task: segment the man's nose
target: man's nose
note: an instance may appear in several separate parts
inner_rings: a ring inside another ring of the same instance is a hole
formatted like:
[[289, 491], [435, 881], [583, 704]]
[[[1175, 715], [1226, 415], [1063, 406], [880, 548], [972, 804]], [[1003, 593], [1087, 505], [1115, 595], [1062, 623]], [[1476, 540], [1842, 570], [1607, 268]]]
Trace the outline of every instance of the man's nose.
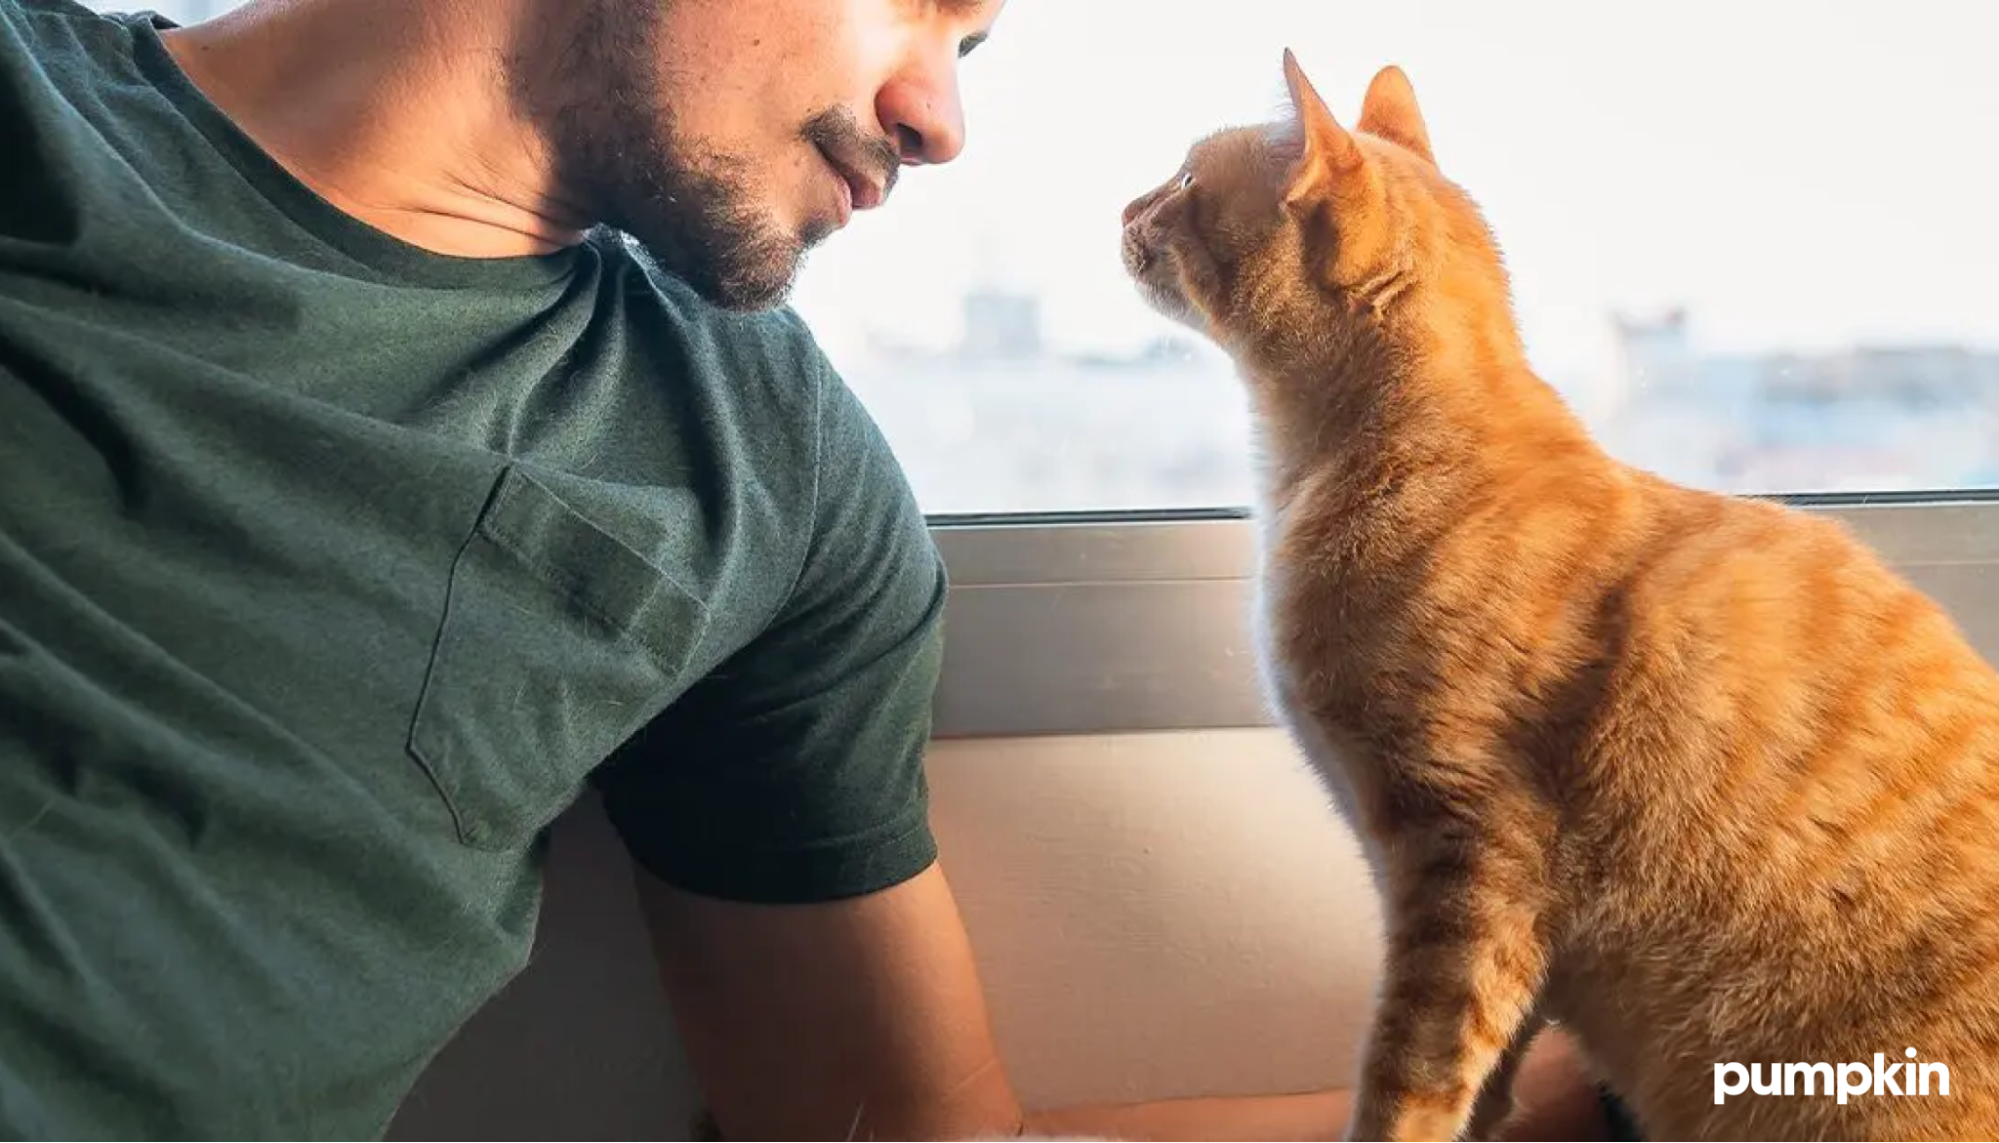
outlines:
[[932, 69], [926, 73], [901, 76], [884, 87], [878, 98], [877, 115], [893, 130], [904, 165], [944, 164], [952, 161], [963, 151], [966, 140], [966, 128], [961, 98], [956, 79], [949, 69]]

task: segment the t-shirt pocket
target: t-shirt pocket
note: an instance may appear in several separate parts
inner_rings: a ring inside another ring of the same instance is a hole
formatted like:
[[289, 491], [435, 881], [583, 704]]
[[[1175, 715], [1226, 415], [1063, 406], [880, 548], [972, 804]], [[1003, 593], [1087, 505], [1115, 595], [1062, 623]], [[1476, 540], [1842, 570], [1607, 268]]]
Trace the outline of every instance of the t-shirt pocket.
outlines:
[[507, 468], [451, 567], [445, 606], [410, 732], [409, 749], [442, 794], [462, 842], [477, 849], [504, 850], [532, 839], [578, 797], [591, 772], [684, 688], [683, 674], [706, 625], [706, 607], [666, 573], [596, 525], [523, 469]]

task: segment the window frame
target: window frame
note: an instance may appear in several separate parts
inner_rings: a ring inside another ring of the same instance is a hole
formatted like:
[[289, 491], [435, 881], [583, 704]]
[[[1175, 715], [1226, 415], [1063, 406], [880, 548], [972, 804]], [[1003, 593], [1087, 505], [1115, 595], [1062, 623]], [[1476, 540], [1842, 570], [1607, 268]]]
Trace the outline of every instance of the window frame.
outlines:
[[[1263, 700], [1249, 626], [1256, 570], [1255, 524], [1247, 510], [956, 516], [932, 515], [928, 520], [951, 576], [944, 665], [935, 704], [935, 737], [942, 739], [1131, 733], [1276, 726]], [[1839, 519], [1954, 616], [1982, 655], [1999, 662], [1999, 491], [1982, 489], [1882, 494], [1808, 494], [1743, 497], [1776, 501]]]

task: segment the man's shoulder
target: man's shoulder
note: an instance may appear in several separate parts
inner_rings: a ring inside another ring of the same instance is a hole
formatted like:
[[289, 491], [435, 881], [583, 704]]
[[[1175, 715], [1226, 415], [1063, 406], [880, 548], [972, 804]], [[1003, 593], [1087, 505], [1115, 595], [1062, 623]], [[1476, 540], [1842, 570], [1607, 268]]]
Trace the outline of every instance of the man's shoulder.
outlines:
[[934, 861], [922, 762], [939, 663], [946, 583], [941, 559], [889, 442], [793, 308], [738, 313], [712, 305], [619, 240], [619, 273], [643, 272], [626, 289], [643, 295], [626, 334], [669, 342], [683, 401], [700, 402], [701, 432], [718, 460], [741, 478], [726, 499], [730, 520], [777, 528], [753, 557], [727, 561], [760, 589], [759, 606], [721, 612], [734, 627], [723, 657], [595, 777], [611, 819], [639, 861], [667, 882], [708, 896], [771, 902], [830, 901], [872, 892], [911, 878]]
[[625, 336], [666, 344], [670, 363], [648, 354], [655, 366], [668, 368], [680, 392], [673, 404], [694, 413], [716, 463], [725, 464], [740, 482], [756, 486], [763, 504], [782, 507], [787, 536], [804, 544], [801, 589], [816, 580], [828, 591], [840, 591], [851, 578], [885, 571], [884, 561], [928, 584], [929, 538], [919, 505], [891, 444], [870, 411], [823, 350], [808, 321], [791, 305], [737, 312], [707, 301], [696, 289], [616, 232], [599, 229], [589, 239], [603, 254], [609, 278], [624, 298]]
[[787, 442], [784, 455], [768, 458], [791, 465], [807, 460], [824, 475], [825, 465], [836, 465], [854, 480], [841, 482], [853, 490], [914, 514], [914, 498], [893, 451], [874, 418], [823, 349], [809, 322], [790, 304], [754, 311], [730, 310], [710, 302], [682, 278], [665, 269], [621, 235], [600, 229], [591, 235], [615, 275], [627, 278], [626, 295], [633, 335], [645, 337], [650, 326], [669, 326], [688, 379], [707, 393], [711, 415], [733, 423], [732, 432], [746, 441]]
[[104, 46], [116, 43], [126, 33], [125, 24], [138, 16], [100, 13], [74, 0], [0, 0], [0, 28], [25, 40], [28, 48], [38, 54], [58, 46], [79, 47], [89, 44]]

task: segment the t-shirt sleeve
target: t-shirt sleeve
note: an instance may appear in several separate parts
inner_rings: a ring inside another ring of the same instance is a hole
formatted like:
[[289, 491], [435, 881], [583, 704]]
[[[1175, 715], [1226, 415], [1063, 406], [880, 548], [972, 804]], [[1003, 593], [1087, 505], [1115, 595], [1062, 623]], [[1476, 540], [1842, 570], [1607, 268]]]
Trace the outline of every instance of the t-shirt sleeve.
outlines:
[[778, 903], [822, 901], [864, 894], [908, 880], [935, 861], [923, 764], [941, 660], [947, 581], [944, 565], [904, 476], [872, 418], [821, 358], [815, 494], [807, 556], [787, 603], [764, 633], [728, 660], [631, 741], [595, 779], [611, 821], [636, 860], [657, 877], [690, 892], [730, 899]]

